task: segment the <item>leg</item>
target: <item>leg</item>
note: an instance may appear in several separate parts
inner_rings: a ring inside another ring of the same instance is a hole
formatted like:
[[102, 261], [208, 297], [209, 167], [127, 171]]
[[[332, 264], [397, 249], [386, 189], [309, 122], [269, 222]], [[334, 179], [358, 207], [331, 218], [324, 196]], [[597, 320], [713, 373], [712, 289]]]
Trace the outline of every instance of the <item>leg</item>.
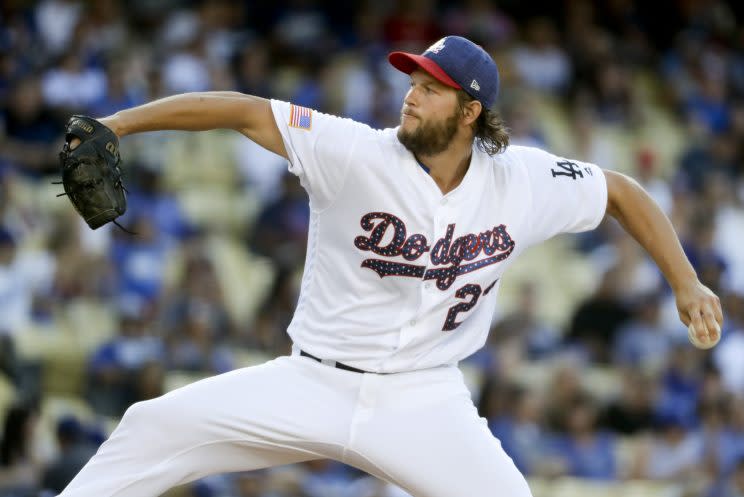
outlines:
[[210, 474], [249, 470], [323, 457], [339, 457], [348, 432], [345, 428], [353, 408], [354, 375], [338, 376], [332, 368], [314, 366], [305, 358], [283, 357], [260, 366], [243, 369], [197, 382], [153, 400], [135, 404], [125, 414], [116, 430], [59, 497], [155, 497], [172, 487]]
[[375, 377], [376, 382], [362, 386], [374, 408], [352, 421], [355, 431], [347, 461], [369, 472], [398, 485], [416, 497], [532, 497], [525, 479], [488, 429], [485, 420], [479, 417], [457, 368], [440, 368], [436, 370]]

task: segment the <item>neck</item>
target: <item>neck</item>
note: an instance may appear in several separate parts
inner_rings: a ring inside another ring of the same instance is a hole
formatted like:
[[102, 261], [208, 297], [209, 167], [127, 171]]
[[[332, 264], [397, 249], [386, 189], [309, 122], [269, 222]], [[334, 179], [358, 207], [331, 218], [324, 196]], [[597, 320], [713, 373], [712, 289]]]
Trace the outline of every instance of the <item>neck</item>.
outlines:
[[447, 194], [458, 186], [464, 177], [470, 165], [472, 153], [472, 141], [456, 143], [458, 141], [454, 139], [452, 145], [442, 152], [434, 155], [420, 155], [416, 156], [417, 160], [429, 169], [429, 174], [436, 183], [443, 194]]

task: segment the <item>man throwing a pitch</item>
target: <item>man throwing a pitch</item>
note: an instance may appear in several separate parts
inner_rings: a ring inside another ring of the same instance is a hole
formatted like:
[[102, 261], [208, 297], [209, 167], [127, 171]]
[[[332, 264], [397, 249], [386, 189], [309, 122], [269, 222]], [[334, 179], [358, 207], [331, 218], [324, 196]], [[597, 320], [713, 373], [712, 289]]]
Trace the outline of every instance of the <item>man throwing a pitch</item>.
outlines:
[[110, 438], [61, 495], [65, 497], [155, 497], [171, 487], [215, 473], [249, 470], [320, 458], [337, 459], [397, 485], [416, 497], [531, 496], [527, 483], [477, 413], [457, 364], [485, 344], [503, 272], [525, 249], [560, 233], [594, 229], [607, 213], [616, 218], [656, 261], [675, 293], [681, 321], [693, 329], [697, 346], [706, 347], [718, 341], [722, 316], [718, 298], [699, 282], [668, 220], [641, 187], [631, 179], [590, 164], [558, 157], [535, 148], [508, 146], [508, 135], [491, 109], [500, 86], [497, 66], [487, 53], [467, 39], [449, 35], [419, 55], [391, 52], [389, 63], [410, 76], [410, 88], [402, 104], [400, 127], [382, 130], [287, 103], [230, 92], [193, 93], [164, 98], [99, 120], [119, 137], [145, 131], [232, 129], [285, 158], [309, 194], [311, 215], [307, 253], [299, 303], [288, 332], [293, 341], [293, 355], [207, 379], [130, 407]]

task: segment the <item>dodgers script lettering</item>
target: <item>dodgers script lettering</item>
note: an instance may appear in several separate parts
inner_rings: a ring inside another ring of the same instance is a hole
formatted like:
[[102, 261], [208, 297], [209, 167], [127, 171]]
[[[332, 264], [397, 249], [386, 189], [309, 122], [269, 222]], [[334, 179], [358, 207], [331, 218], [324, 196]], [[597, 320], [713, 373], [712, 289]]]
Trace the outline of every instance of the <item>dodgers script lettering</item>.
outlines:
[[[405, 223], [395, 215], [382, 212], [372, 212], [363, 216], [360, 223], [363, 230], [369, 232], [369, 236], [357, 236], [353, 244], [362, 251], [368, 251], [388, 259], [369, 258], [363, 261], [361, 266], [373, 270], [382, 278], [388, 276], [400, 276], [435, 280], [438, 288], [443, 291], [449, 289], [459, 276], [502, 261], [509, 257], [514, 249], [515, 243], [507, 231], [506, 226], [502, 224], [477, 234], [470, 233], [455, 237], [456, 224], [448, 224], [445, 235], [431, 246], [424, 235], [420, 234], [407, 235]], [[427, 270], [425, 265], [410, 264], [388, 260], [401, 255], [406, 261], [416, 261], [428, 251], [432, 267]]]

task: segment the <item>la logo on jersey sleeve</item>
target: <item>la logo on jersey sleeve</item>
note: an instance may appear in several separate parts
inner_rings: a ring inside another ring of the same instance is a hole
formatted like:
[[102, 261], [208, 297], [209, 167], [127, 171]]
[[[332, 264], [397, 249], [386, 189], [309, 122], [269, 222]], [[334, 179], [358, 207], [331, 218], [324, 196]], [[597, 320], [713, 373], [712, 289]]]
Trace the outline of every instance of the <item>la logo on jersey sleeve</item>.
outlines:
[[312, 124], [312, 110], [308, 108], [291, 104], [290, 105], [290, 111], [289, 126], [310, 131]]

